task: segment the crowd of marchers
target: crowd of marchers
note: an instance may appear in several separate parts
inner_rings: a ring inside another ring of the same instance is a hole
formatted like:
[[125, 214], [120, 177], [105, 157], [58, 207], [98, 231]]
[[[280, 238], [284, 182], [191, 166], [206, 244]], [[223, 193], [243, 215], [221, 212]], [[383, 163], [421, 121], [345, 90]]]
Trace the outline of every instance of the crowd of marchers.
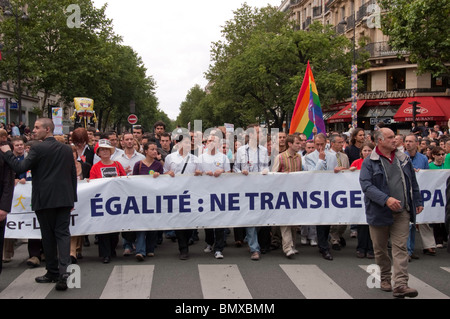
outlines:
[[[53, 137], [58, 141], [69, 146], [72, 150], [76, 179], [82, 180], [132, 175], [149, 175], [152, 179], [166, 173], [174, 178], [181, 174], [200, 175], [205, 174], [218, 177], [222, 174], [244, 174], [255, 173], [330, 170], [337, 174], [344, 170], [359, 171], [366, 169], [365, 159], [379, 155], [384, 160], [408, 159], [415, 171], [423, 169], [450, 169], [450, 138], [448, 128], [442, 131], [438, 125], [428, 128], [413, 126], [408, 134], [395, 134], [388, 128], [377, 126], [374, 131], [368, 132], [360, 128], [350, 128], [345, 132], [334, 132], [314, 134], [310, 139], [304, 134], [279, 132], [269, 134], [257, 124], [249, 125], [246, 130], [237, 134], [221, 126], [209, 129], [207, 133], [179, 129], [167, 133], [165, 122], [157, 121], [147, 132], [142, 125], [134, 125], [132, 131], [119, 134], [113, 131], [101, 132], [92, 127], [75, 129], [66, 135]], [[316, 246], [324, 259], [333, 261], [333, 252], [347, 247], [344, 232], [348, 230], [351, 238], [357, 239], [356, 258], [380, 258], [372, 239], [374, 233], [368, 225], [311, 225], [221, 228], [205, 230], [204, 253], [209, 253], [217, 259], [224, 259], [227, 238], [232, 237], [235, 247], [248, 246], [251, 260], [259, 260], [261, 255], [273, 250], [280, 250], [289, 259], [299, 253], [298, 244]], [[108, 263], [118, 255], [133, 256], [140, 262], [155, 256], [155, 248], [167, 239], [178, 243], [179, 257], [183, 261], [189, 258], [189, 247], [199, 240], [198, 230], [188, 229], [178, 230], [145, 231], [99, 234], [94, 236], [94, 244], [98, 245], [98, 253], [102, 263]], [[433, 256], [448, 243], [448, 224], [416, 224], [411, 218], [406, 244], [407, 260], [419, 259], [420, 253]], [[36, 143], [42, 143], [30, 132], [19, 134], [0, 128], [0, 143], [9, 145], [14, 156], [19, 161], [24, 160]], [[83, 247], [91, 245], [89, 236], [70, 236], [70, 263], [78, 263], [83, 257]], [[28, 239], [28, 266], [37, 268], [45, 258], [41, 239]], [[14, 256], [15, 239], [4, 239], [2, 262], [10, 262]], [[14, 175], [14, 185], [33, 180], [33, 169]], [[415, 249], [415, 235], [421, 236], [422, 247]], [[386, 174], [395, 173], [393, 168], [383, 166]], [[406, 186], [405, 176], [400, 174], [399, 182]], [[394, 206], [387, 200], [385, 206], [395, 212]], [[391, 159], [389, 153], [381, 153], [393, 147]], [[392, 141], [387, 146], [387, 139], [393, 137]]]

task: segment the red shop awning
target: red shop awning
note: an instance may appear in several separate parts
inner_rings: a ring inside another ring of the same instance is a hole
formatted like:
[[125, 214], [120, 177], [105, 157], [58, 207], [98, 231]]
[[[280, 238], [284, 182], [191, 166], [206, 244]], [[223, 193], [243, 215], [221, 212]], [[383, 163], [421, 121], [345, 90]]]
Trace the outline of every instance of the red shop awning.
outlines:
[[450, 117], [450, 97], [415, 97], [411, 98], [406, 98], [395, 115], [394, 118], [395, 121], [404, 122], [408, 122], [413, 121], [413, 106], [409, 103], [413, 101], [419, 102], [418, 108], [416, 116], [416, 121], [447, 121]]
[[[327, 123], [351, 122], [352, 120], [351, 116], [352, 112], [352, 102], [348, 102], [344, 108], [335, 114], [327, 120]], [[367, 100], [361, 100], [357, 101], [357, 112], [359, 111], [366, 101]]]

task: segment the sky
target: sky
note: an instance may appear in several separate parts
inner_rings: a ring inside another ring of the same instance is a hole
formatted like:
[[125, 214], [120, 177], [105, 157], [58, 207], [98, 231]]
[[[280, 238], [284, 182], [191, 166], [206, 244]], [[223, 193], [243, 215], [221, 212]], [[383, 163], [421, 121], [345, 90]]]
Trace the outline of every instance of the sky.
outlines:
[[153, 77], [157, 84], [156, 93], [159, 103], [159, 108], [163, 111], [174, 121], [178, 115], [180, 104], [184, 101], [189, 90], [197, 84], [204, 88], [207, 83], [204, 75], [211, 63], [210, 58], [211, 43], [221, 40], [221, 31], [226, 21], [233, 19], [233, 11], [237, 10], [245, 1], [249, 6], [261, 8], [268, 5], [277, 6], [281, 5], [281, 0], [173, 0], [169, 1], [143, 0], [93, 0], [95, 7], [99, 8], [107, 2], [106, 17], [113, 20], [114, 32], [123, 38], [123, 45], [128, 45], [141, 57], [147, 70], [147, 75]]

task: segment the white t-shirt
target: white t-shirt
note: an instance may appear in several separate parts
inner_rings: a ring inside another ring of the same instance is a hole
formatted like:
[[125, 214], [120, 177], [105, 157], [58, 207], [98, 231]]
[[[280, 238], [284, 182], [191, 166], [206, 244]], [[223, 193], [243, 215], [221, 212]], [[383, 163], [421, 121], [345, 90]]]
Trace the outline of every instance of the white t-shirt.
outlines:
[[198, 159], [195, 155], [189, 153], [186, 157], [182, 157], [178, 151], [170, 154], [166, 156], [164, 163], [164, 173], [169, 172], [167, 171], [172, 171], [176, 174], [181, 174], [183, 170], [185, 163], [187, 163], [183, 174], [194, 174], [196, 170], [199, 170]]
[[222, 153], [216, 151], [216, 155], [212, 155], [208, 153], [204, 153], [198, 157], [200, 170], [203, 172], [212, 171], [214, 174], [214, 172], [219, 169], [223, 169], [226, 173], [230, 171], [230, 163], [228, 157]]

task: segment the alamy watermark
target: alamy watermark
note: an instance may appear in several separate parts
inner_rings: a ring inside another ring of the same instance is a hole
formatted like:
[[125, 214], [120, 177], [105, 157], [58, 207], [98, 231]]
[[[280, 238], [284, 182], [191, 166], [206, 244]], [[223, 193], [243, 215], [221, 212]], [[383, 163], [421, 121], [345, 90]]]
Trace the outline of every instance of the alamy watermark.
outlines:
[[378, 4], [369, 4], [367, 8], [367, 13], [371, 14], [367, 17], [366, 23], [368, 28], [381, 28], [381, 9]]
[[368, 265], [366, 271], [367, 272], [370, 274], [366, 281], [366, 284], [368, 288], [380, 288], [381, 279], [380, 278], [380, 268], [379, 266], [375, 264], [370, 264], [372, 265]]
[[[202, 148], [206, 151], [206, 145], [203, 145], [207, 138], [213, 135], [216, 137], [215, 146], [220, 150], [223, 145], [226, 145], [227, 151], [231, 151], [232, 155], [240, 147], [247, 144], [256, 147], [262, 146], [266, 148], [269, 156], [272, 161], [268, 161], [273, 164], [273, 159], [280, 153], [279, 136], [280, 130], [277, 128], [271, 128], [270, 133], [268, 128], [257, 125], [251, 126], [246, 129], [239, 128], [226, 129], [225, 133], [220, 128], [216, 127], [209, 128], [203, 131], [201, 120], [195, 120], [193, 130], [190, 129], [190, 125], [188, 125], [189, 129], [183, 128], [176, 128], [171, 133], [171, 138], [177, 145], [173, 148], [172, 152], [176, 152], [181, 146], [183, 149], [183, 153], [190, 153], [192, 145], [195, 148]], [[192, 143], [179, 143], [186, 139]]]
[[72, 264], [67, 267], [67, 273], [69, 273], [69, 275], [67, 279], [67, 287], [72, 289], [73, 288], [81, 288], [81, 269], [79, 265], [75, 264]]
[[66, 13], [71, 13], [68, 17], [66, 21], [67, 27], [72, 28], [80, 28], [81, 26], [81, 10], [79, 5], [77, 4], [70, 4], [65, 10]]
[[[72, 13], [68, 17], [66, 21], [67, 27], [72, 28], [81, 28], [81, 7], [77, 4], [71, 4], [65, 9], [65, 13]], [[381, 28], [381, 9], [378, 4], [374, 3], [376, 4], [371, 4], [367, 6], [367, 11], [370, 15], [367, 17], [366, 22], [368, 28]]]

